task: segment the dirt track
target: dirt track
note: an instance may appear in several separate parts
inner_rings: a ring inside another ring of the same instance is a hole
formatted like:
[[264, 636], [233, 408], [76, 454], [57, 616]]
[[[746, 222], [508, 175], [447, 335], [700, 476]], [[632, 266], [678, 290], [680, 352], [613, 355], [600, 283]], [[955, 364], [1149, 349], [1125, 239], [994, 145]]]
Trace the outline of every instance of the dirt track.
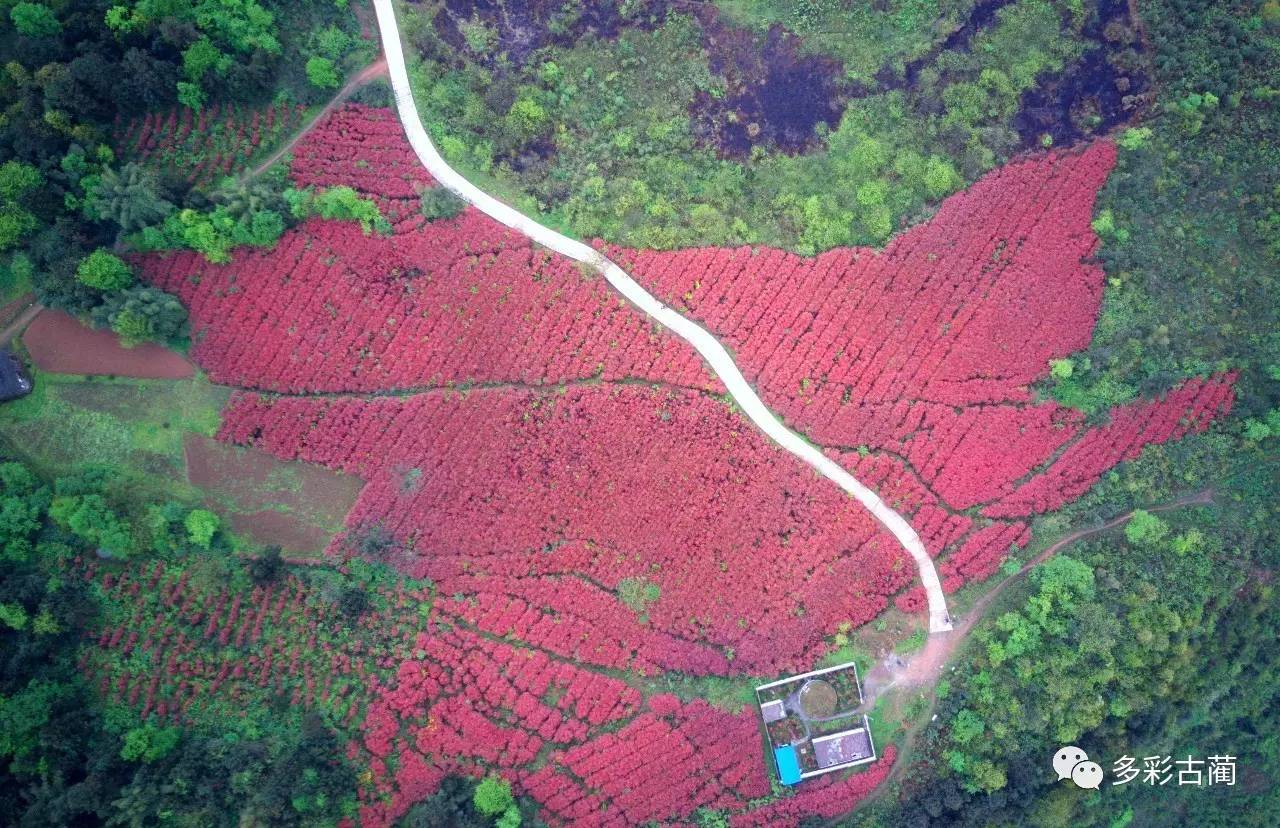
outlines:
[[[1132, 510], [1099, 526], [1079, 530], [1059, 540], [1038, 554], [1017, 572], [1005, 578], [976, 602], [952, 631], [930, 636], [923, 651], [890, 677], [890, 683], [908, 687], [925, 687], [935, 683], [958, 646], [969, 634], [978, 621], [983, 618], [990, 604], [1009, 584], [1020, 578], [1064, 548], [1086, 537], [1118, 527], [1132, 518]], [[1163, 511], [1195, 504], [1209, 505], [1213, 503], [1211, 490], [1204, 490], [1168, 503], [1151, 507], [1147, 511]]]
[[284, 144], [259, 164], [244, 174], [242, 181], [251, 181], [259, 176], [276, 163], [285, 155], [307, 134], [321, 121], [358, 89], [376, 77], [387, 76], [387, 63], [385, 57], [380, 57], [376, 61], [363, 69], [347, 81], [344, 85], [317, 114]]
[[[1121, 526], [1133, 517], [1134, 512], [1130, 511], [1100, 525], [1076, 531], [1057, 541], [1038, 554], [1015, 573], [1005, 578], [975, 602], [951, 632], [930, 635], [923, 650], [908, 661], [891, 654], [872, 668], [864, 678], [864, 708], [871, 709], [878, 695], [893, 687], [909, 688], [931, 696], [934, 687], [961, 644], [985, 615], [995, 598], [1009, 585], [1066, 547], [1084, 538]], [[866, 798], [858, 803], [857, 810], [881, 797], [911, 763], [916, 737], [931, 720], [936, 706], [936, 698], [931, 698], [927, 709], [905, 733], [899, 758], [885, 780]], [[1147, 507], [1145, 511], [1162, 512], [1190, 505], [1213, 505], [1213, 490], [1206, 489], [1159, 505]]]

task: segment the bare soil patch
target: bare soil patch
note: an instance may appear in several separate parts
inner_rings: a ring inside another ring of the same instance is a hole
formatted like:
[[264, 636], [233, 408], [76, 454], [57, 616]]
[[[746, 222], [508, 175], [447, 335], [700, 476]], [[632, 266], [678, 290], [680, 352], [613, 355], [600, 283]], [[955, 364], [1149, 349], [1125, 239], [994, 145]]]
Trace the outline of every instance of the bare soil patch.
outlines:
[[133, 348], [125, 348], [112, 331], [87, 328], [73, 317], [63, 312], [45, 309], [27, 327], [22, 340], [37, 367], [42, 370], [55, 373], [128, 377], [150, 379], [182, 379], [194, 376], [194, 368], [181, 354], [154, 343], [145, 343]]
[[206, 492], [219, 507], [227, 512], [233, 529], [259, 543], [279, 545], [286, 551], [295, 554], [314, 555], [322, 553], [332, 535], [341, 530], [343, 522], [365, 483], [358, 478], [300, 461], [282, 461], [260, 450], [226, 445], [210, 438], [192, 434], [184, 439], [188, 482]]
[[332, 534], [324, 528], [304, 521], [293, 514], [268, 510], [249, 513], [232, 513], [229, 517], [229, 522], [234, 532], [251, 538], [257, 542], [266, 545], [278, 545], [284, 550], [296, 553], [309, 559], [319, 554], [327, 545]]

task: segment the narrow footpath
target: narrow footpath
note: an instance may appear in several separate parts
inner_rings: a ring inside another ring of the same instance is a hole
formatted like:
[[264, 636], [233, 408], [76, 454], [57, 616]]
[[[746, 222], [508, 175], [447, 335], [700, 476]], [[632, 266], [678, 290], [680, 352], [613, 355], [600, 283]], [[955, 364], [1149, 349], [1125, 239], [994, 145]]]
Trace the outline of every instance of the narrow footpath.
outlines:
[[882, 499], [794, 431], [790, 430], [764, 405], [722, 345], [710, 333], [656, 299], [622, 269], [589, 246], [550, 229], [479, 189], [445, 162], [424, 129], [411, 90], [392, 0], [373, 0], [399, 117], [414, 151], [436, 181], [500, 223], [520, 231], [543, 246], [596, 269], [617, 290], [636, 307], [693, 346], [716, 373], [741, 411], [775, 442], [845, 490], [868, 509], [914, 559], [928, 599], [930, 633], [953, 629], [935, 566], [914, 528]]

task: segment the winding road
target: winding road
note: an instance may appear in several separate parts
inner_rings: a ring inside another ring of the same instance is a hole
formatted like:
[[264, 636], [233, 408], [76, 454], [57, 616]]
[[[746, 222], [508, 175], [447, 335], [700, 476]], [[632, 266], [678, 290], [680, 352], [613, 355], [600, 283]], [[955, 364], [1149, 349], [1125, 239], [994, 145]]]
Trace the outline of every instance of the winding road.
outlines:
[[392, 0], [373, 0], [398, 113], [412, 148], [437, 182], [494, 219], [521, 232], [543, 246], [596, 269], [622, 295], [649, 316], [692, 345], [720, 379], [741, 411], [777, 444], [818, 471], [864, 505], [915, 560], [928, 600], [930, 633], [944, 632], [953, 629], [941, 585], [931, 557], [911, 525], [872, 491], [794, 431], [786, 427], [762, 402], [722, 345], [709, 332], [656, 299], [622, 269], [589, 246], [550, 229], [479, 189], [446, 163], [424, 129], [412, 93]]

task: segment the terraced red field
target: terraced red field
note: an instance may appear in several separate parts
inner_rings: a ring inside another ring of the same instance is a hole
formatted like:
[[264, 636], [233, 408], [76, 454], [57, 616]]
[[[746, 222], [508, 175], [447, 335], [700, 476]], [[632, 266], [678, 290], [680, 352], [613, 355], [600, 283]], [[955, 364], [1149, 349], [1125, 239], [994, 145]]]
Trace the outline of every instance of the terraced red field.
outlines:
[[[751, 710], [728, 713], [658, 695], [645, 699], [616, 678], [618, 671], [764, 675], [813, 663], [841, 622], [866, 623], [893, 600], [909, 612], [923, 606], [911, 561], [857, 504], [773, 445], [715, 395], [722, 390], [687, 344], [658, 329], [596, 279], [468, 209], [455, 219], [427, 223], [412, 212], [417, 190], [431, 184], [384, 112], [348, 107], [296, 152], [294, 176], [309, 183], [353, 183], [380, 200], [396, 222], [394, 237], [365, 237], [353, 226], [314, 220], [288, 232], [274, 251], [242, 251], [224, 267], [179, 254], [143, 262], [147, 279], [179, 294], [191, 309], [195, 359], [216, 381], [254, 390], [232, 401], [219, 438], [359, 475], [369, 481], [330, 552], [339, 557], [376, 526], [395, 540], [387, 561], [439, 586], [431, 617], [449, 621], [422, 629], [393, 624], [384, 667], [400, 666], [371, 684], [363, 743], [350, 748], [373, 770], [365, 817], [390, 823], [449, 772], [497, 770], [540, 801], [552, 820], [600, 824], [684, 818], [699, 806], [726, 807], [742, 824], [794, 824], [804, 816], [842, 813], [887, 771], [890, 755], [865, 773], [813, 787], [758, 812], [746, 807], [765, 785]], [[1232, 375], [1189, 378], [1160, 397], [1115, 409], [1102, 425], [1087, 425], [1080, 413], [1036, 398], [1030, 386], [1048, 376], [1049, 363], [1087, 345], [1097, 318], [1105, 274], [1090, 260], [1098, 244], [1090, 225], [1095, 196], [1114, 162], [1114, 149], [1105, 140], [1078, 152], [1030, 157], [992, 173], [881, 251], [843, 248], [809, 259], [765, 249], [609, 252], [655, 293], [717, 333], [768, 404], [907, 516], [939, 563], [947, 591], [989, 575], [1030, 536], [1028, 520], [1080, 497], [1109, 469], [1149, 446], [1205, 428], [1232, 405]], [[583, 724], [562, 724], [544, 710], [552, 674], [561, 680]], [[622, 605], [618, 593], [625, 579], [650, 581], [660, 594], [642, 613]], [[665, 768], [671, 757], [716, 772], [685, 781]], [[363, 160], [385, 159], [395, 173], [384, 180], [364, 174]]]

